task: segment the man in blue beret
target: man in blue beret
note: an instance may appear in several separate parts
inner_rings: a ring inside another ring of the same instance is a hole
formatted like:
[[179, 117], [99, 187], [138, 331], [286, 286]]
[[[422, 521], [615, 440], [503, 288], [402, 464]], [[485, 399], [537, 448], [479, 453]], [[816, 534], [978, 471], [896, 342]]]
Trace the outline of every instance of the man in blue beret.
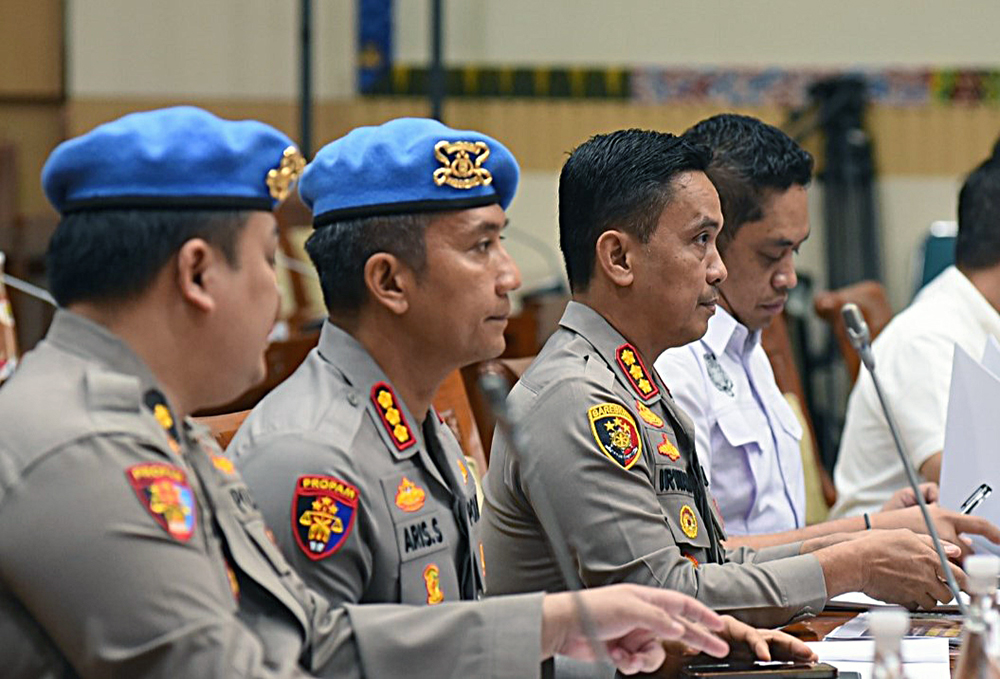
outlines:
[[[225, 121], [197, 108], [183, 107], [126, 116], [58, 147], [42, 171], [45, 191], [63, 217], [48, 249], [52, 291], [60, 306], [49, 333], [0, 392], [0, 640], [6, 677], [204, 677], [397, 676], [419, 677], [537, 675], [539, 661], [557, 652], [587, 648], [572, 601], [566, 596], [529, 596], [427, 609], [351, 606], [333, 609], [302, 582], [276, 548], [242, 479], [205, 430], [187, 418], [192, 411], [228, 401], [264, 376], [263, 351], [279, 305], [273, 264], [278, 241], [272, 209], [305, 164], [287, 137], [262, 123]], [[724, 653], [725, 645], [688, 621], [699, 620], [719, 629], [719, 617], [683, 595], [634, 588], [604, 590], [588, 600], [612, 656], [624, 669], [651, 669], [665, 657], [657, 638], [688, 638], [693, 645]], [[317, 527], [335, 508], [320, 506], [313, 515]], [[331, 515], [331, 534], [347, 525]]]
[[499, 141], [477, 132], [451, 129], [432, 119], [398, 119], [377, 127], [361, 127], [321, 149], [302, 177], [299, 194], [314, 213], [315, 231], [305, 246], [319, 273], [328, 315], [318, 346], [299, 369], [255, 408], [229, 447], [286, 556], [309, 583], [335, 602], [394, 602], [423, 605], [477, 598], [483, 592], [484, 570], [478, 527], [479, 511], [475, 483], [455, 436], [433, 411], [431, 401], [445, 377], [462, 366], [501, 354], [510, 306], [509, 293], [520, 285], [520, 273], [501, 243], [506, 210], [514, 195], [520, 173], [514, 157]]

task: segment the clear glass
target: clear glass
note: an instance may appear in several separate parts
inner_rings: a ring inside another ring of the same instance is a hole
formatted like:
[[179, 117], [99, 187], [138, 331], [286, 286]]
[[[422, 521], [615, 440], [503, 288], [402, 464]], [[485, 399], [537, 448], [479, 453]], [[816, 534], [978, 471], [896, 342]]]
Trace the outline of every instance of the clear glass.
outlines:
[[961, 652], [953, 675], [954, 679], [1000, 679], [1000, 616], [995, 605], [996, 595], [994, 591], [986, 593], [978, 593], [973, 595], [970, 602], [968, 616], [963, 626]]

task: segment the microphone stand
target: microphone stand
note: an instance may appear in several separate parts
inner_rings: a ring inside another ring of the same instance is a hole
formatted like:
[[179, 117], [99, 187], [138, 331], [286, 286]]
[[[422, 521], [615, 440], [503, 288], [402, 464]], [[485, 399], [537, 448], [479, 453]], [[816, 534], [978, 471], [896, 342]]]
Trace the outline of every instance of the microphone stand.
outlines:
[[[547, 496], [540, 492], [535, 502], [535, 509], [541, 518], [551, 519], [548, 523], [549, 541], [559, 570], [567, 586], [580, 619], [584, 635], [594, 655], [595, 663], [609, 671], [615, 671], [615, 666], [611, 661], [604, 646], [597, 639], [596, 628], [593, 618], [580, 594], [582, 585], [575, 571], [567, 543], [549, 505]], [[515, 425], [510, 416], [506, 401], [509, 385], [503, 376], [491, 373], [483, 373], [479, 379], [479, 387], [485, 396], [490, 409], [497, 421], [497, 426], [507, 443], [508, 448], [515, 462], [522, 466], [522, 478], [527, 480], [527, 470], [524, 466], [524, 459], [522, 455], [523, 434]]]
[[967, 609], [960, 596], [960, 590], [942, 546], [939, 536], [919, 487], [916, 472], [908, 455], [906, 454], [898, 428], [875, 372], [875, 363], [871, 345], [869, 328], [856, 304], [848, 303], [843, 306], [841, 311], [850, 341], [871, 376], [876, 392], [895, 444], [896, 449], [904, 468], [909, 484], [914, 492], [916, 500], [942, 566], [947, 584], [953, 595], [963, 617], [967, 614]]

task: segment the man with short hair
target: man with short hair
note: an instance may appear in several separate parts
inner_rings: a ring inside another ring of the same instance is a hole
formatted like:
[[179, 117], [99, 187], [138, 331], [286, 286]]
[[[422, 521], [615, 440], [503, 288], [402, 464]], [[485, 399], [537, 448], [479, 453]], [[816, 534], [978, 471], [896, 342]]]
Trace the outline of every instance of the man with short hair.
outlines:
[[[865, 521], [862, 517], [805, 525], [804, 481], [800, 451], [801, 426], [778, 387], [760, 339], [762, 330], [782, 311], [789, 290], [796, 285], [795, 256], [810, 231], [806, 192], [812, 169], [812, 157], [781, 130], [752, 117], [722, 113], [700, 122], [683, 134], [686, 139], [710, 148], [713, 154], [705, 172], [718, 191], [725, 223], [717, 244], [729, 275], [718, 285], [720, 304], [703, 337], [683, 347], [666, 350], [655, 363], [679, 406], [693, 420], [697, 450], [730, 539], [728, 546], [746, 545], [757, 548], [841, 532], [865, 530], [868, 525], [878, 528], [907, 528], [924, 534], [926, 528], [918, 507], [875, 513]], [[1000, 540], [1000, 530], [985, 519], [957, 514], [934, 505], [931, 510], [942, 538], [964, 546], [958, 535], [961, 531], [981, 533], [995, 541]], [[882, 510], [904, 507], [904, 497], [898, 497]]]
[[[520, 173], [514, 157], [499, 141], [478, 132], [452, 129], [430, 119], [397, 119], [379, 126], [359, 128], [321, 149], [300, 180], [300, 195], [314, 214], [315, 229], [305, 246], [318, 272], [328, 312], [318, 346], [289, 379], [260, 401], [228, 448], [252, 490], [286, 557], [309, 583], [334, 602], [394, 602], [423, 605], [477, 598], [483, 591], [484, 564], [478, 530], [479, 510], [476, 488], [457, 440], [430, 404], [444, 378], [462, 366], [502, 353], [511, 292], [520, 285], [520, 274], [501, 242], [506, 210], [514, 195]], [[316, 501], [332, 503], [334, 532], [325, 541], [314, 538]]]
[[[225, 121], [191, 106], [128, 115], [57, 147], [42, 170], [45, 192], [62, 216], [48, 253], [53, 295], [61, 306], [47, 335], [0, 391], [0, 635], [5, 677], [73, 676], [182, 677], [346, 677], [537, 676], [539, 661], [558, 652], [589, 655], [572, 599], [536, 595], [427, 609], [351, 606], [335, 609], [305, 585], [277, 550], [242, 478], [205, 430], [187, 417], [198, 409], [226, 402], [263, 378], [266, 340], [279, 308], [274, 268], [277, 239], [273, 202], [286, 194], [304, 161], [286, 136], [262, 123]], [[718, 655], [726, 647], [688, 619], [721, 629], [724, 623], [709, 610], [681, 595], [632, 589], [606, 590], [584, 600], [613, 660], [624, 670], [653, 669], [665, 656], [657, 639], [684, 637]]]
[[[586, 587], [615, 582], [640, 582], [690, 593], [712, 607], [758, 624], [773, 625], [822, 609], [829, 597], [859, 589], [883, 600], [928, 606], [952, 597], [939, 578], [941, 567], [929, 541], [906, 530], [870, 532], [844, 543], [841, 535], [761, 550], [728, 550], [697, 455], [690, 421], [674, 403], [670, 391], [646, 358], [701, 337], [717, 303], [717, 287], [727, 275], [714, 243], [723, 221], [718, 194], [706, 175], [708, 151], [672, 135], [638, 130], [625, 130], [591, 138], [572, 153], [561, 171], [559, 190], [560, 239], [573, 296], [558, 329], [510, 393], [507, 404], [525, 443], [515, 455], [502, 435], [494, 440], [490, 471], [485, 478], [483, 534], [491, 593], [563, 589], [567, 586], [553, 559], [551, 542], [562, 536]], [[960, 582], [965, 574], [951, 565]]]
[[[959, 194], [955, 263], [923, 288], [909, 307], [892, 319], [872, 344], [880, 381], [896, 418], [904, 449], [923, 478], [937, 483], [940, 474], [953, 355], [956, 344], [976, 358], [981, 357], [990, 336], [1000, 339], [1000, 230], [997, 225], [1000, 196], [1000, 161], [994, 156], [977, 167], [967, 178]], [[879, 505], [892, 493], [906, 484], [906, 477], [869, 374], [863, 369], [851, 393], [835, 472], [838, 500], [832, 511], [835, 516], [857, 515]]]

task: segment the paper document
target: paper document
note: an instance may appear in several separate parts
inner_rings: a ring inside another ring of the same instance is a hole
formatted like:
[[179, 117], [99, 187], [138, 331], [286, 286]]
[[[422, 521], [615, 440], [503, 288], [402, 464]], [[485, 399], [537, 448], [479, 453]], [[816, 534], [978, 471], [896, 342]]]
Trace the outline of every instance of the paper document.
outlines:
[[[875, 599], [861, 592], [849, 592], [831, 598], [826, 605], [826, 609], [833, 610], [867, 610], [871, 608], [896, 605]], [[940, 604], [933, 609], [934, 612], [956, 612], [960, 609], [954, 599], [947, 603]], [[968, 603], [969, 599], [966, 593], [960, 592], [963, 602]]]
[[[901, 647], [902, 657], [904, 665], [903, 672], [907, 679], [950, 679], [950, 673], [948, 643], [946, 639], [903, 639]], [[807, 642], [807, 644], [819, 657], [819, 661], [829, 663], [841, 671], [859, 672], [862, 679], [871, 679], [874, 653], [874, 641], [864, 640], [841, 640], [835, 641]]]
[[[997, 453], [1000, 445], [1000, 419], [997, 415], [997, 405], [1000, 401], [1000, 379], [956, 344], [948, 405], [940, 488], [940, 505], [957, 511], [967, 497], [983, 483], [989, 484], [994, 492], [975, 509], [975, 514], [1000, 524], [1000, 457]], [[977, 536], [971, 536], [976, 550], [1000, 554], [1000, 547]], [[984, 361], [1000, 366], [1000, 349], [988, 344]]]

